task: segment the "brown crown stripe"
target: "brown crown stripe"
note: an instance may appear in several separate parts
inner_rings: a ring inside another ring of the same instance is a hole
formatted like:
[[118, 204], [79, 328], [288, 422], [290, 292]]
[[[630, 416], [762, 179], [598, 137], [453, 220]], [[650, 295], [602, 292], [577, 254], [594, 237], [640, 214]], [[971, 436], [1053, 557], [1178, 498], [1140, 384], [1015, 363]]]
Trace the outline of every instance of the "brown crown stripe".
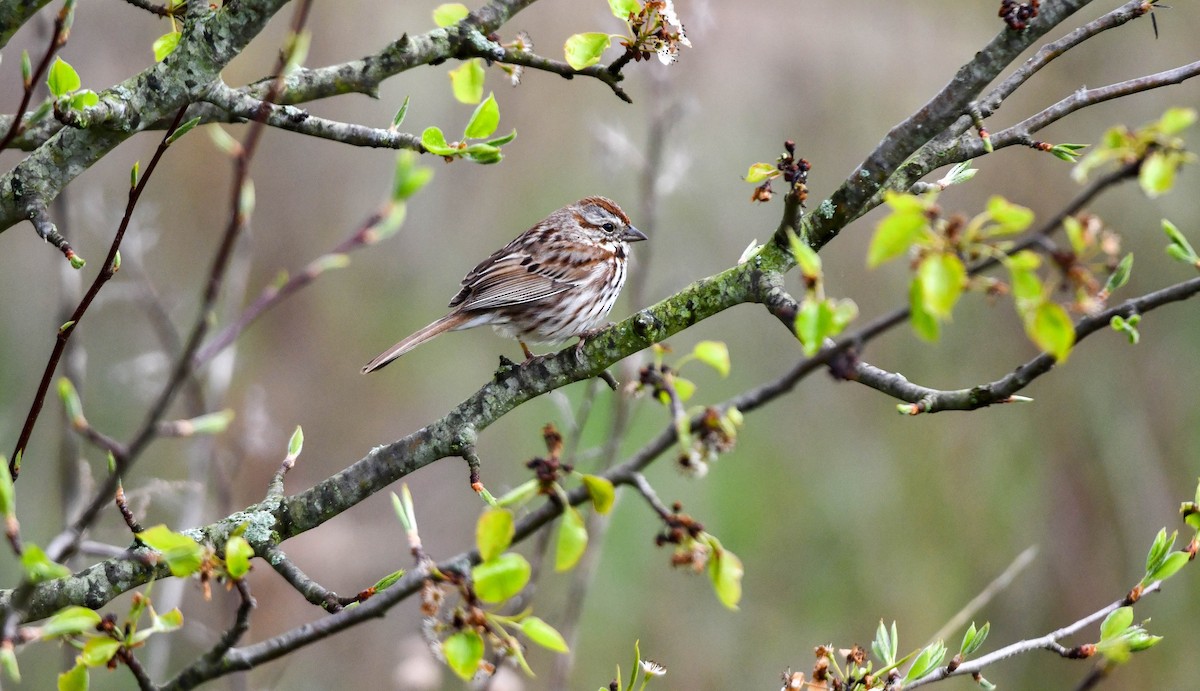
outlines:
[[584, 198], [577, 204], [583, 206], [592, 205], [600, 207], [604, 209], [618, 218], [625, 224], [629, 225], [629, 220], [625, 213], [612, 201], [603, 197], [596, 196]]

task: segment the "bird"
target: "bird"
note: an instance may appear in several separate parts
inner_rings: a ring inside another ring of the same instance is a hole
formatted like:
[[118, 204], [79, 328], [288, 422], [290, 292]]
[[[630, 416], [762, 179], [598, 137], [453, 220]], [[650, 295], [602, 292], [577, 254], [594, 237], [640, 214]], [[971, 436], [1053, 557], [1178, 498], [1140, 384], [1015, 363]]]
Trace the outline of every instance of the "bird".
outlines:
[[579, 347], [604, 323], [625, 282], [630, 243], [648, 240], [614, 201], [601, 196], [590, 196], [557, 210], [476, 265], [461, 281], [461, 288], [449, 303], [452, 311], [386, 349], [362, 368], [362, 374], [377, 371], [411, 350], [445, 332], [490, 325], [500, 334], [518, 339], [528, 362], [535, 358], [526, 341], [556, 345], [579, 336]]

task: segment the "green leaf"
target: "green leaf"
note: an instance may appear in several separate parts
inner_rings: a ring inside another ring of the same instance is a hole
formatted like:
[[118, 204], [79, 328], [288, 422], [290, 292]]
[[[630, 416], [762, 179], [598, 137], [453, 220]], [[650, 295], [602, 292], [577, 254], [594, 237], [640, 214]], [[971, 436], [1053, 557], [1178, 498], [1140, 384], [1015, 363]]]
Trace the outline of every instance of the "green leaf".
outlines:
[[474, 629], [455, 633], [442, 642], [442, 651], [449, 667], [462, 679], [468, 681], [473, 678], [484, 655], [484, 641]]
[[924, 236], [927, 230], [929, 222], [924, 206], [916, 207], [910, 204], [902, 204], [900, 209], [891, 200], [916, 199], [908, 196], [894, 195], [889, 197], [889, 202], [893, 207], [893, 211], [878, 224], [868, 250], [867, 261], [868, 267], [874, 267], [903, 255]]
[[1119, 315], [1115, 315], [1110, 321], [1110, 327], [1120, 333], [1125, 333], [1132, 345], [1137, 345], [1140, 339], [1140, 334], [1135, 325], [1135, 319], [1126, 320]]
[[98, 667], [107, 665], [120, 649], [121, 642], [112, 638], [97, 636], [88, 639], [77, 659], [88, 667]]
[[1063, 226], [1068, 239], [1071, 246], [1076, 255], [1080, 255], [1087, 249], [1087, 245], [1083, 231], [1083, 227], [1079, 220], [1073, 216], [1068, 216], [1063, 219]]
[[517, 134], [516, 130], [514, 128], [509, 134], [487, 140], [485, 143], [490, 146], [498, 148], [510, 142], [516, 138]]
[[774, 164], [760, 162], [751, 165], [744, 179], [747, 183], [757, 184], [769, 178], [777, 177], [780, 173], [778, 167]]
[[27, 50], [23, 49], [21, 56], [21, 71], [23, 84], [28, 88], [31, 84], [32, 80], [32, 66], [30, 57]]
[[546, 649], [565, 654], [569, 652], [569, 648], [564, 638], [556, 629], [538, 617], [530, 616], [520, 621], [520, 630], [528, 639]]
[[15, 492], [14, 485], [7, 460], [4, 456], [0, 455], [0, 515], [7, 519], [12, 519], [15, 515]]
[[176, 50], [181, 37], [181, 32], [177, 31], [172, 31], [157, 38], [152, 45], [156, 63], [160, 62]]
[[938, 341], [940, 334], [940, 326], [938, 320], [925, 310], [920, 282], [914, 278], [910, 283], [909, 295], [910, 321], [915, 333], [921, 338], [930, 342]]
[[192, 130], [201, 122], [202, 117], [198, 116], [182, 123], [170, 136], [167, 140], [168, 145], [172, 144], [180, 139]]
[[498, 162], [504, 157], [499, 148], [483, 143], [475, 143], [465, 147], [464, 154], [466, 158], [476, 163], [485, 164], [493, 164]]
[[626, 22], [631, 14], [637, 14], [641, 8], [638, 0], [607, 0], [614, 17]]
[[442, 156], [452, 156], [458, 154], [458, 149], [448, 146], [443, 133], [438, 127], [432, 126], [425, 129], [422, 134], [421, 139], [422, 146], [432, 154]]
[[1177, 538], [1177, 531], [1173, 532], [1168, 539], [1166, 528], [1162, 528], [1157, 534], [1147, 555], [1145, 569], [1147, 575], [1157, 569], [1162, 563], [1173, 546]]
[[1167, 247], [1168, 254], [1173, 258], [1186, 263], [1195, 265], [1200, 261], [1200, 257], [1182, 233], [1170, 220], [1162, 219], [1162, 227], [1172, 244]]
[[1169, 191], [1173, 187], [1180, 160], [1178, 156], [1171, 152], [1159, 150], [1148, 155], [1139, 170], [1138, 181], [1143, 191], [1149, 198], [1154, 199]]
[[938, 640], [922, 650], [910, 668], [904, 679], [905, 683], [921, 678], [939, 666], [945, 654], [946, 650], [942, 641]]
[[961, 296], [967, 280], [967, 271], [961, 259], [952, 253], [929, 255], [922, 260], [918, 268], [916, 279], [920, 283], [923, 306], [927, 313], [939, 319], [947, 319], [951, 316], [953, 308]]
[[742, 594], [741, 582], [744, 572], [744, 568], [740, 559], [732, 552], [724, 548], [713, 538], [711, 542], [713, 549], [709, 562], [709, 576], [719, 601], [728, 609], [736, 610]]
[[574, 70], [581, 70], [599, 62], [603, 53], [609, 46], [611, 42], [610, 34], [592, 32], [575, 34], [569, 37], [564, 45], [565, 59]]
[[559, 572], [568, 571], [574, 567], [586, 551], [588, 540], [588, 534], [582, 514], [573, 507], [567, 507], [564, 512], [557, 533], [555, 559], [555, 569]]
[[225, 547], [225, 559], [227, 571], [230, 577], [236, 580], [240, 579], [250, 571], [250, 561], [254, 555], [254, 549], [244, 537], [234, 536], [227, 541]]
[[833, 328], [834, 315], [826, 300], [819, 301], [807, 296], [802, 302], [795, 321], [795, 331], [806, 356], [811, 357], [817, 353], [822, 347], [824, 340]]
[[1159, 121], [1158, 126], [1161, 132], [1168, 135], [1175, 135], [1192, 126], [1197, 120], [1197, 110], [1190, 108], [1175, 107], [1167, 110]]
[[45, 640], [60, 636], [74, 635], [96, 630], [96, 626], [101, 622], [102, 618], [96, 611], [82, 606], [69, 606], [52, 615], [41, 628], [41, 638]]
[[382, 592], [400, 580], [406, 573], [406, 569], [399, 569], [386, 575], [378, 580], [372, 587], [375, 592]]
[[302, 427], [298, 425], [289, 439], [287, 450], [287, 457], [294, 460], [301, 454], [304, 441], [304, 437]]
[[891, 666], [895, 663], [896, 651], [898, 648], [898, 638], [896, 635], [896, 625], [893, 620], [891, 631], [886, 627], [881, 619], [877, 628], [876, 636], [872, 643], [872, 650], [875, 656], [887, 666]]
[[203, 560], [204, 549], [190, 537], [172, 531], [165, 526], [160, 524], [137, 534], [138, 538], [149, 547], [161, 553], [173, 575], [177, 577], [182, 577], [190, 575], [198, 570]]
[[168, 612], [162, 615], [157, 615], [151, 607], [152, 627], [155, 631], [164, 632], [169, 632], [177, 630], [182, 627], [183, 621], [183, 616], [181, 612], [178, 608], [174, 608]]
[[601, 476], [584, 474], [583, 483], [592, 502], [593, 508], [599, 515], [607, 515], [611, 510], [615, 501], [615, 489], [612, 482]]
[[1100, 627], [1101, 641], [1110, 640], [1122, 634], [1133, 623], [1133, 611], [1131, 606], [1126, 606], [1118, 608], [1107, 615]]
[[981, 629], [976, 629], [973, 621], [964, 637], [960, 650], [960, 656], [965, 658], [971, 655], [979, 649], [986, 640], [990, 629], [990, 622], [986, 622]]
[[1163, 580], [1164, 581], [1174, 575], [1184, 566], [1188, 563], [1189, 559], [1188, 553], [1181, 551], [1176, 551], [1167, 556], [1165, 560], [1149, 575], [1148, 580], [1151, 582]]
[[194, 417], [184, 422], [190, 429], [190, 434], [216, 435], [225, 432], [235, 417], [235, 413], [231, 408]]
[[1133, 254], [1129, 253], [1119, 263], [1115, 270], [1109, 277], [1104, 288], [1104, 293], [1110, 295], [1114, 292], [1122, 287], [1128, 282], [1133, 262]]
[[489, 97], [477, 106], [465, 128], [464, 139], [483, 139], [492, 135], [497, 129], [500, 115], [498, 105], [494, 97], [494, 93], [489, 93]]
[[17, 662], [13, 645], [9, 644], [0, 645], [0, 670], [11, 680], [19, 684], [21, 680], [19, 666]]
[[509, 546], [514, 535], [514, 522], [512, 512], [502, 508], [485, 510], [477, 522], [476, 529], [476, 543], [482, 561], [487, 562], [501, 555]]
[[1026, 321], [1026, 333], [1038, 347], [1055, 358], [1059, 362], [1065, 362], [1075, 341], [1074, 326], [1069, 315], [1063, 307], [1055, 303], [1047, 301], [1037, 306]]
[[531, 574], [531, 565], [521, 554], [507, 552], [490, 561], [481, 563], [472, 568], [472, 578], [477, 596], [483, 601], [489, 603], [500, 603], [516, 595], [527, 583]]
[[80, 88], [81, 82], [78, 74], [70, 64], [61, 59], [61, 57], [56, 57], [55, 61], [50, 68], [47, 83], [51, 94], [56, 100]]
[[398, 153], [393, 181], [392, 200], [397, 201], [405, 201], [411, 198], [430, 181], [434, 173], [432, 168], [417, 165], [418, 154], [414, 151], [406, 150]]
[[87, 691], [89, 687], [89, 675], [87, 667], [81, 663], [77, 663], [75, 666], [68, 670], [59, 674], [57, 680], [57, 691]]
[[78, 91], [71, 95], [67, 102], [67, 108], [76, 111], [82, 111], [87, 108], [96, 106], [99, 102], [99, 96], [93, 91], [85, 89]]
[[33, 544], [26, 544], [21, 556], [22, 566], [29, 581], [34, 584], [66, 577], [71, 575], [70, 569], [49, 559], [41, 548]]
[[393, 118], [390, 128], [393, 131], [398, 129], [403, 122], [406, 116], [410, 101], [410, 96], [406, 96], [402, 105]]
[[822, 262], [818, 253], [802, 240], [789, 228], [788, 236], [791, 252], [804, 277], [814, 281], [820, 279], [822, 275]]
[[1025, 207], [1014, 204], [999, 196], [992, 196], [987, 203], [987, 210], [992, 219], [999, 227], [988, 233], [990, 236], [1016, 234], [1027, 229], [1032, 223], [1034, 219], [1033, 211]]
[[452, 84], [452, 89], [455, 99], [462, 103], [469, 104], [475, 104], [480, 102], [482, 98], [485, 75], [484, 67], [479, 59], [470, 59], [448, 73]]
[[1044, 300], [1044, 290], [1043, 285], [1036, 272], [1041, 260], [1035, 253], [1026, 250], [1019, 252], [1011, 257], [1007, 263], [1010, 273], [1012, 291], [1018, 312], [1023, 315], [1032, 310]]
[[731, 363], [727, 345], [723, 342], [707, 340], [696, 343], [691, 354], [698, 360], [713, 368], [723, 377], [727, 377], [730, 373]]
[[469, 15], [469, 9], [464, 5], [460, 3], [447, 3], [437, 6], [433, 11], [433, 19], [436, 25], [443, 28], [451, 26], [457, 23]]
[[531, 479], [512, 489], [497, 499], [497, 506], [509, 506], [518, 505], [523, 503], [537, 494], [540, 487], [539, 482], [535, 479]]

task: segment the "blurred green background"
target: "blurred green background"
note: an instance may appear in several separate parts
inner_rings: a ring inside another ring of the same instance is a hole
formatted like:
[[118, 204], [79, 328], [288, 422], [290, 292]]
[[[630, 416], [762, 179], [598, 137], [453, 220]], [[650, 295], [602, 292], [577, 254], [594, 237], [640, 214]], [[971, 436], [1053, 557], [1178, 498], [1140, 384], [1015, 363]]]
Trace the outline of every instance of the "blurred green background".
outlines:
[[[615, 319], [734, 263], [747, 243], [771, 236], [780, 204], [752, 205], [742, 175], [753, 161], [773, 160], [788, 137], [812, 164], [810, 200], [824, 199], [894, 124], [921, 105], [1001, 28], [994, 2], [679, 2], [677, 8], [694, 46], [674, 65], [632, 64], [625, 85], [635, 105], [622, 104], [602, 83], [529, 72], [515, 91], [496, 68], [487, 75], [501, 106], [501, 131], [519, 131], [499, 167], [429, 161], [437, 177], [413, 202], [403, 230], [273, 310], [203, 374], [238, 416], [229, 432], [210, 442], [159, 440], [125, 483], [147, 524], [204, 524], [261, 498], [294, 426], [303, 425], [307, 445], [286, 487], [297, 492], [443, 414], [490, 377], [500, 353], [516, 359], [518, 346], [484, 329], [449, 335], [367, 378], [357, 371], [372, 355], [439, 315], [470, 266], [554, 209], [590, 193], [616, 198], [652, 239], [634, 248], [643, 304], [619, 303]], [[1030, 545], [1039, 548], [1033, 565], [972, 618], [993, 624], [987, 649], [1054, 630], [1120, 597], [1137, 581], [1153, 533], [1178, 526], [1177, 503], [1191, 497], [1200, 468], [1200, 307], [1192, 300], [1145, 317], [1136, 348], [1114, 333], [1098, 334], [1025, 392], [1034, 403], [907, 419], [875, 391], [818, 374], [772, 406], [748, 416], [738, 445], [702, 481], [683, 477], [666, 456], [647, 472], [665, 502], [678, 500], [745, 563], [744, 597], [737, 613], [721, 608], [705, 579], [673, 568], [652, 541], [660, 525], [639, 497], [621, 494], [586, 601], [570, 688], [596, 689], [630, 660], [633, 643], [669, 669], [661, 688], [775, 689], [783, 669], [809, 670], [815, 644], [868, 645], [879, 620], [898, 621], [902, 650], [916, 649]], [[230, 166], [201, 130], [174, 147], [155, 176], [122, 251], [127, 268], [107, 287], [72, 341], [85, 349], [84, 409], [93, 426], [119, 439], [133, 432], [164, 379], [168, 362], [146, 312], [138, 275], [145, 273], [178, 329], [190, 325], [213, 249], [225, 222]], [[253, 164], [258, 209], [233, 265], [223, 322], [283, 270], [295, 271], [348, 235], [388, 192], [395, 155], [272, 131]], [[59, 324], [64, 292], [94, 277], [122, 213], [130, 165], [148, 160], [159, 136], [144, 133], [121, 147], [71, 185], [61, 226], [89, 266], [76, 274], [25, 225], [0, 237], [0, 451], [16, 439]], [[423, 660], [415, 601], [372, 622], [214, 688], [460, 688], [458, 682]], [[993, 133], [1072, 93], [1195, 61], [1200, 7], [1181, 2], [1158, 12], [1158, 39], [1145, 19], [1098, 37], [1039, 72], [988, 124]], [[997, 379], [1034, 355], [1008, 302], [968, 296], [935, 346], [900, 328], [868, 346], [866, 359], [925, 385], [954, 389]], [[300, 568], [338, 593], [354, 593], [411, 559], [385, 492], [283, 547]], [[1158, 220], [1166, 216], [1200, 243], [1200, 197], [1195, 169], [1183, 172], [1176, 193], [1153, 202], [1127, 184], [1092, 205], [1138, 258], [1122, 299], [1191, 277], [1187, 268], [1166, 258]], [[748, 305], [707, 320], [669, 342], [681, 354], [703, 338], [727, 341], [734, 361], [729, 379], [696, 369], [697, 403], [715, 402], [774, 377], [800, 357], [797, 345], [762, 309]], [[1165, 641], [1115, 673], [1109, 687], [1194, 689], [1200, 588], [1190, 568], [1136, 610]], [[168, 27], [121, 3], [82, 3], [64, 55], [91, 88], [104, 88], [151, 63], [151, 41]], [[978, 161], [975, 181], [941, 195], [942, 208], [973, 214], [995, 193], [1049, 215], [1076, 192], [1067, 163], [1015, 146]], [[427, 30], [435, 3], [339, 2], [314, 7], [311, 66], [354, 60], [401, 35]], [[409, 95], [408, 130], [435, 124], [457, 133], [472, 109], [450, 99], [447, 65], [413, 70], [383, 84], [379, 100], [348, 96], [307, 106], [317, 115], [383, 127]], [[485, 483], [497, 493], [526, 479], [525, 460], [543, 452], [539, 429], [548, 421], [567, 429], [588, 384], [577, 384], [519, 408], [480, 436]], [[479, 506], [462, 463], [450, 458], [409, 477], [427, 551], [437, 559], [470, 547]], [[864, 255], [877, 213], [846, 229], [823, 253], [829, 294], [854, 298], [866, 320], [902, 303], [907, 276], [900, 262], [868, 273]], [[61, 528], [60, 406], [51, 400], [34, 435], [18, 488], [23, 535], [43, 545]], [[1172, 105], [1197, 106], [1200, 83], [1189, 83], [1087, 109], [1037, 134], [1050, 142], [1094, 142], [1113, 124], [1140, 125]], [[620, 30], [602, 0], [546, 0], [519, 14], [500, 33], [530, 32], [538, 52], [555, 58], [571, 32]], [[186, 628], [145, 653], [152, 670], [174, 670], [204, 649], [232, 618], [233, 600], [223, 592], [206, 604], [190, 583], [182, 589]], [[260, 563], [250, 580], [259, 605], [247, 641], [260, 640], [322, 615]], [[996, 665], [985, 676], [1005, 689], [1072, 688], [1091, 666], [1038, 652]], [[665, 191], [655, 222], [637, 217], [643, 195], [637, 167], [654, 110], [675, 107], [663, 170]], [[235, 87], [269, 70], [291, 13], [285, 10], [224, 76]], [[41, 55], [48, 18], [15, 37], [0, 73], [0, 103], [10, 113], [20, 96], [19, 50]], [[67, 655], [44, 643], [21, 652], [23, 688], [50, 688]], [[551, 624], [560, 616], [570, 580], [547, 566], [534, 607]], [[661, 408], [642, 400], [621, 457], [631, 454], [667, 423]], [[613, 394], [603, 389], [584, 433], [584, 451], [604, 443]], [[546, 688], [553, 656], [536, 650], [529, 657], [538, 679], [506, 675], [494, 688]], [[93, 537], [123, 545], [128, 537], [113, 510]], [[95, 689], [130, 688], [124, 671], [94, 676]], [[1049, 39], [1117, 5], [1100, 1]], [[3, 583], [15, 582], [11, 554], [0, 554]], [[103, 454], [85, 447], [86, 465], [102, 473]], [[169, 603], [173, 586], [163, 583], [150, 594]], [[197, 471], [211, 452], [219, 470]]]

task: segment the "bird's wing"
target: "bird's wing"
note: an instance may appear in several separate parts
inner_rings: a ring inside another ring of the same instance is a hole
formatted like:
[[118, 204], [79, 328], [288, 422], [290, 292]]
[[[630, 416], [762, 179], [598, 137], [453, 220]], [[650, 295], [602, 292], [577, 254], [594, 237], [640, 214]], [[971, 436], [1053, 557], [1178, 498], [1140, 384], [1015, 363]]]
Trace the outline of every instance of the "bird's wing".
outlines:
[[508, 252], [494, 255], [471, 271], [463, 281], [463, 288], [450, 304], [462, 310], [482, 310], [534, 302], [552, 297], [580, 284], [587, 277], [580, 272], [558, 262], [548, 265], [538, 263], [530, 254], [506, 248]]

